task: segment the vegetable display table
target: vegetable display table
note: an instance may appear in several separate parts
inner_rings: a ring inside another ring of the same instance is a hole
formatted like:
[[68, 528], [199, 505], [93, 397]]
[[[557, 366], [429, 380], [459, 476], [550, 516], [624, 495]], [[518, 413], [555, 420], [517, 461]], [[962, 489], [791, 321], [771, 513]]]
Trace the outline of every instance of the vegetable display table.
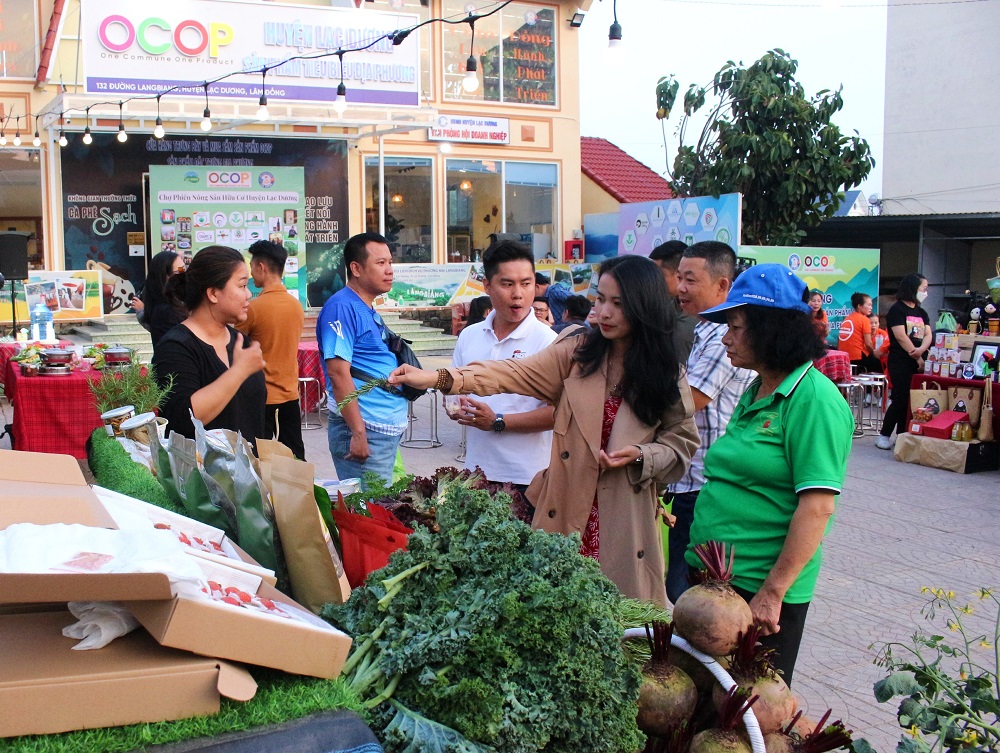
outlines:
[[[12, 357], [16, 355], [22, 348], [22, 343], [11, 342], [7, 343], [0, 343], [0, 387], [4, 386], [5, 382], [5, 377], [7, 369], [7, 365]], [[73, 343], [66, 340], [61, 340], [53, 347], [58, 347], [63, 348], [72, 347]]]
[[[936, 376], [919, 373], [911, 378], [911, 389], [921, 389], [922, 383], [936, 383], [945, 389], [955, 386], [970, 388], [992, 388], [993, 406], [1000, 405], [1000, 383], [982, 380], [968, 380]], [[994, 437], [1000, 439], [1000, 411], [994, 409], [993, 424]], [[908, 406], [907, 413], [907, 427], [912, 419], [912, 414]]]
[[67, 454], [79, 459], [86, 459], [85, 444], [94, 429], [103, 425], [89, 386], [88, 377], [94, 377], [96, 373], [74, 371], [68, 375], [23, 377], [16, 362], [8, 362], [6, 368], [5, 391], [14, 407], [14, 450]]

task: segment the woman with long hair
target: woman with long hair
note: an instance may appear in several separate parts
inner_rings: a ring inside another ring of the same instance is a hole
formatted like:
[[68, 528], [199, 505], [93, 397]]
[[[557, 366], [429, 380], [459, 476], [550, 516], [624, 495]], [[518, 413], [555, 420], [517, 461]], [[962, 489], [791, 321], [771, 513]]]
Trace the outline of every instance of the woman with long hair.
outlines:
[[811, 320], [815, 331], [818, 336], [826, 345], [830, 330], [827, 312], [823, 308], [823, 294], [818, 290], [812, 290], [809, 295], [808, 306], [811, 312]]
[[595, 329], [559, 339], [543, 351], [527, 358], [474, 363], [465, 367], [431, 371], [402, 366], [390, 374], [390, 383], [437, 389], [452, 394], [516, 393], [536, 397], [556, 405], [550, 466], [535, 476], [525, 494], [536, 509], [532, 525], [545, 531], [582, 534], [581, 552], [598, 560], [602, 570], [626, 596], [666, 605], [665, 572], [656, 486], [678, 480], [686, 470], [700, 441], [693, 419], [694, 406], [686, 380], [682, 377], [673, 342], [673, 320], [664, 279], [655, 263], [637, 255], [612, 258], [600, 265]]
[[187, 312], [180, 303], [169, 301], [165, 292], [167, 281], [175, 274], [184, 270], [183, 257], [170, 251], [161, 251], [151, 259], [141, 298], [143, 306], [141, 322], [150, 332], [154, 350], [165, 333], [186, 318]]
[[250, 298], [248, 266], [240, 252], [226, 246], [208, 246], [197, 253], [186, 271], [178, 272], [169, 279], [166, 290], [168, 299], [176, 304], [183, 304], [190, 313], [186, 319], [163, 336], [154, 352], [152, 363], [158, 381], [163, 384], [173, 375], [173, 385], [162, 408], [162, 415], [168, 419], [170, 429], [190, 438], [195, 437], [190, 412], [209, 429], [224, 428], [240, 432], [251, 443], [264, 434], [266, 387], [263, 371], [264, 361], [259, 344], [248, 341], [232, 326], [246, 319]]
[[469, 305], [469, 313], [465, 325], [467, 327], [485, 320], [488, 314], [494, 309], [491, 300], [488, 295], [482, 295], [472, 300]]
[[857, 291], [851, 296], [852, 312], [842, 321], [838, 336], [838, 350], [848, 353], [852, 366], [856, 366], [859, 373], [882, 373], [881, 363], [875, 353], [874, 333], [871, 326], [872, 298], [866, 294]]
[[928, 314], [921, 306], [927, 296], [928, 280], [917, 272], [904, 276], [899, 285], [895, 302], [886, 315], [886, 324], [890, 334], [887, 367], [891, 385], [890, 404], [886, 410], [880, 433], [875, 444], [880, 449], [891, 450], [894, 445], [890, 438], [894, 430], [899, 434], [905, 431], [906, 418], [909, 407], [911, 379], [924, 366], [924, 357], [931, 345], [932, 333]]

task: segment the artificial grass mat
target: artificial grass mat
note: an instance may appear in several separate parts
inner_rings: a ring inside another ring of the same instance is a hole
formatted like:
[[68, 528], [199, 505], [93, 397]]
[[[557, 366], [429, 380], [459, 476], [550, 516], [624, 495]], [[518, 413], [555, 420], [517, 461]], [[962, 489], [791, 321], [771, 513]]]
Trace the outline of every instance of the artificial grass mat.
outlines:
[[360, 702], [342, 679], [326, 680], [300, 677], [262, 668], [251, 668], [251, 672], [258, 683], [258, 689], [254, 699], [244, 703], [222, 698], [220, 713], [216, 715], [164, 722], [85, 730], [56, 734], [0, 739], [0, 753], [124, 753], [150, 746], [219, 735], [287, 721], [325, 710], [351, 710], [363, 714]]
[[[85, 730], [59, 734], [0, 739], [0, 753], [122, 753], [158, 744], [171, 743], [244, 730], [292, 720], [324, 710], [350, 710], [364, 714], [359, 700], [342, 679], [323, 680], [292, 675], [260, 667], [249, 667], [258, 685], [257, 693], [251, 701], [244, 703], [222, 698], [220, 712], [216, 715], [164, 722]], [[185, 513], [171, 503], [162, 487], [149, 471], [132, 461], [120, 444], [100, 427], [91, 436], [89, 457], [91, 469], [98, 485], [176, 512]]]

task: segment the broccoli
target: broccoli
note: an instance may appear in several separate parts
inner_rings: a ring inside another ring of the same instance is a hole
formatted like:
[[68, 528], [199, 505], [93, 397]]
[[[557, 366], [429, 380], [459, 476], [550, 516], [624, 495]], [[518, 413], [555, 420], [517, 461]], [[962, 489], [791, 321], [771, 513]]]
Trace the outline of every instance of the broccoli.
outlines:
[[394, 553], [387, 567], [372, 574], [344, 605], [328, 605], [322, 615], [358, 638], [343, 674], [366, 702], [388, 750], [427, 753], [487, 751], [518, 753], [528, 751], [632, 753], [642, 747], [643, 738], [636, 725], [639, 673], [622, 648], [623, 599], [614, 585], [601, 573], [598, 563], [579, 554], [580, 539], [537, 531], [510, 516], [510, 499], [454, 484], [436, 509], [439, 533], [421, 528], [409, 537], [408, 551]]

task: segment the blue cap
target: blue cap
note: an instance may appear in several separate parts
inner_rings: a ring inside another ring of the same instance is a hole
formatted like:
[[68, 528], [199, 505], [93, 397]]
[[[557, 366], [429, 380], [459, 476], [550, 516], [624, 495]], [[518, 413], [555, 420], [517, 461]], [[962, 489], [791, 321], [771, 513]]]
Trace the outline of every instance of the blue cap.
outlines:
[[700, 316], [710, 321], [721, 323], [726, 323], [726, 312], [745, 305], [752, 305], [800, 311], [806, 313], [810, 313], [810, 308], [803, 300], [807, 290], [807, 285], [787, 267], [781, 264], [763, 264], [750, 267], [737, 277], [727, 297], [726, 302], [702, 312]]

